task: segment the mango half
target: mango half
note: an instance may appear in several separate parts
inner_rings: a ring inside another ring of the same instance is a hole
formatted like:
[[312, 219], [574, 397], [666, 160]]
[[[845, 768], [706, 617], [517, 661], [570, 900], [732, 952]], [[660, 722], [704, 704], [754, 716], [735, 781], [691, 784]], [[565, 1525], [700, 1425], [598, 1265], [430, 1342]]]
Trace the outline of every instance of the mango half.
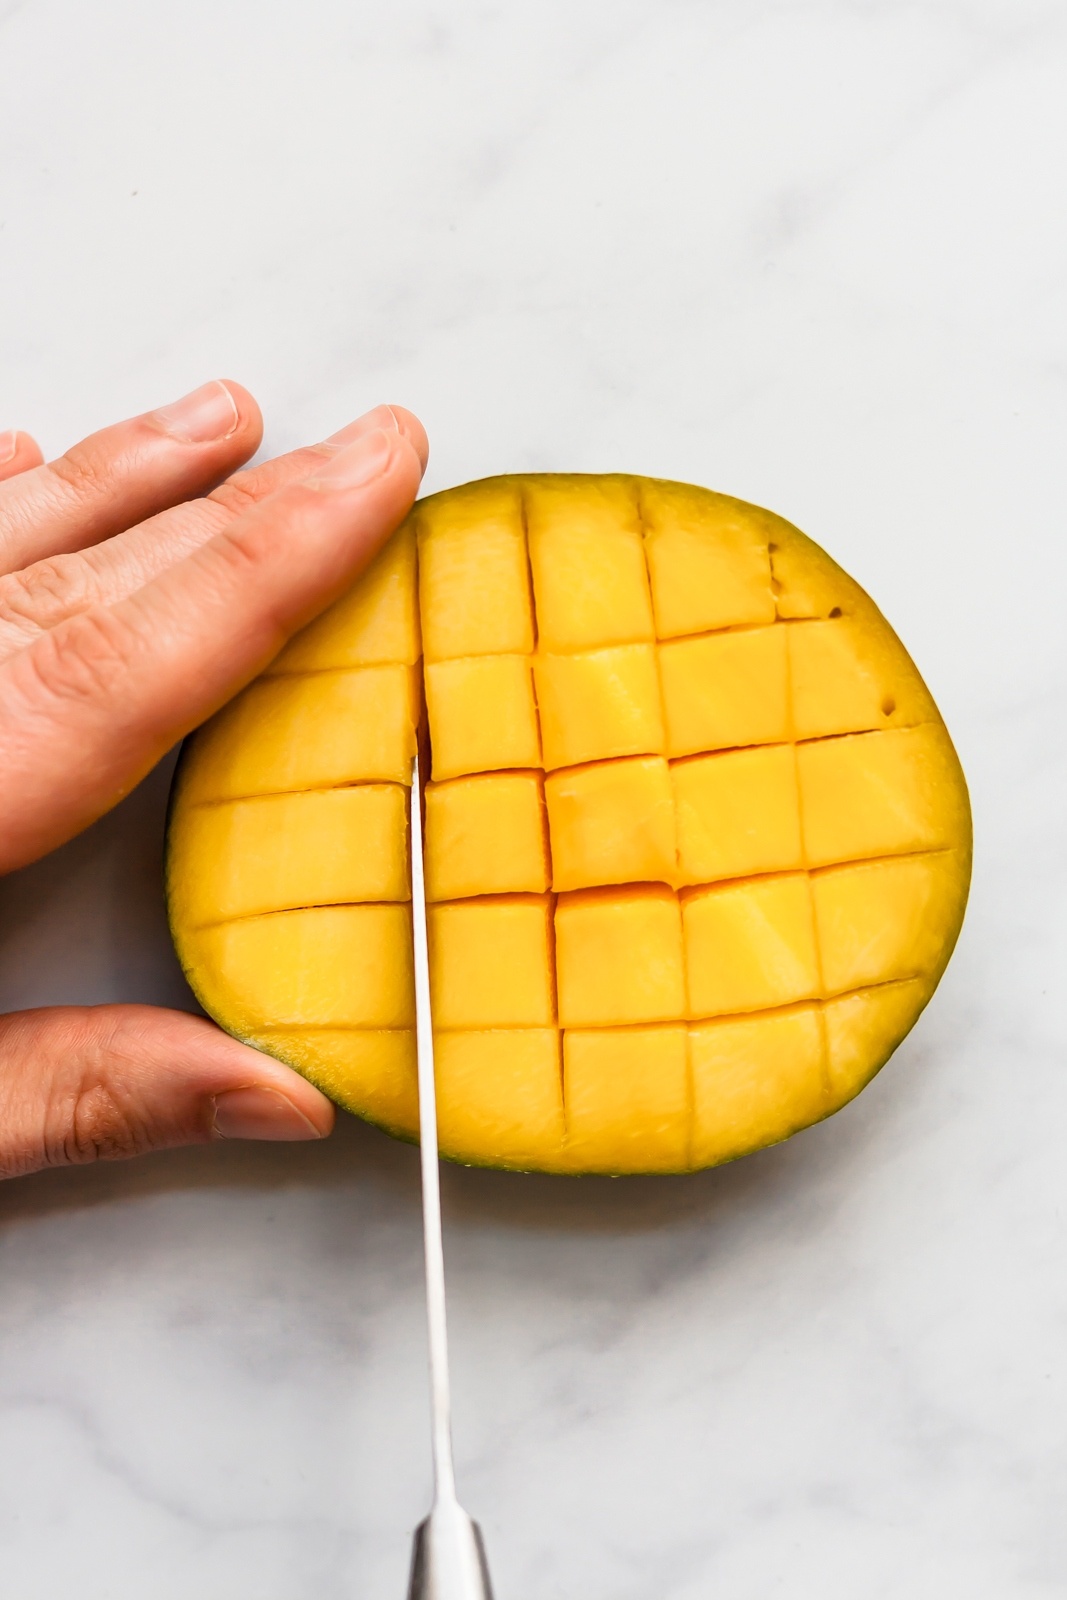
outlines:
[[530, 475], [488, 479], [424, 499], [353, 589], [284, 648], [266, 672], [188, 740], [176, 776], [168, 831], [167, 886], [173, 939], [190, 983], [206, 1010], [228, 1031], [299, 1069], [342, 1105], [405, 1138], [418, 1137], [407, 815], [412, 754], [422, 726], [433, 758], [424, 804], [441, 1151], [459, 1162], [556, 1172], [675, 1172], [715, 1165], [780, 1140], [839, 1109], [867, 1083], [914, 1023], [942, 974], [962, 921], [970, 874], [970, 819], [964, 776], [939, 713], [909, 656], [870, 599], [816, 544], [771, 512], [693, 486], [627, 476]]

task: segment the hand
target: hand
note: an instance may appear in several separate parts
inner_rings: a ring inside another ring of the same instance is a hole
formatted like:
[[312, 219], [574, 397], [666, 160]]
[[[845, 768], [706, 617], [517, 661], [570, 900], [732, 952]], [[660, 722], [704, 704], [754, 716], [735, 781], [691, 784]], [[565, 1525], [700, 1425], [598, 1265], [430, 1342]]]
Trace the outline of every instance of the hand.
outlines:
[[[426, 464], [426, 437], [417, 419], [401, 408], [379, 407], [326, 441], [229, 477], [260, 444], [262, 422], [254, 399], [235, 383], [214, 382], [177, 403], [97, 433], [48, 466], [26, 434], [0, 434], [0, 873], [25, 865], [73, 836], [118, 802], [174, 744], [260, 671], [288, 638], [350, 584], [412, 505]], [[218, 1138], [305, 1139], [327, 1135], [333, 1124], [332, 1104], [300, 1076], [193, 1015], [129, 1005], [27, 1011], [0, 1018], [0, 1176]]]

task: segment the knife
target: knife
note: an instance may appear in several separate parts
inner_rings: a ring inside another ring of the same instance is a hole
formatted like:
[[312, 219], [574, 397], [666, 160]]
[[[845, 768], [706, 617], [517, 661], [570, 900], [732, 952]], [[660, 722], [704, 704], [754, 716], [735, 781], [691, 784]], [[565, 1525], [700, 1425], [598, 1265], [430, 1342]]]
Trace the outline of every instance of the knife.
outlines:
[[430, 1512], [415, 1532], [407, 1600], [493, 1600], [480, 1528], [460, 1506], [456, 1494], [452, 1444], [439, 1169], [433, 1035], [430, 992], [419, 755], [413, 761], [410, 816], [411, 870], [422, 1199], [431, 1400], [431, 1426], [434, 1487]]

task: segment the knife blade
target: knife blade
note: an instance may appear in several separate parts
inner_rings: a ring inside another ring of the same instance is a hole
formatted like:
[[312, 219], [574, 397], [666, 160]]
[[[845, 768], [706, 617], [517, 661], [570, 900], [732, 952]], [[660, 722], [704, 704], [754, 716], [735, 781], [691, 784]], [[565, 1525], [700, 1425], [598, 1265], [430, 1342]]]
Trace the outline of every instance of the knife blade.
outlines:
[[422, 1198], [431, 1403], [431, 1432], [434, 1485], [431, 1511], [415, 1532], [408, 1596], [410, 1600], [493, 1600], [481, 1532], [457, 1501], [453, 1460], [435, 1074], [425, 884], [422, 803], [418, 752], [413, 761], [410, 812], [411, 881]]

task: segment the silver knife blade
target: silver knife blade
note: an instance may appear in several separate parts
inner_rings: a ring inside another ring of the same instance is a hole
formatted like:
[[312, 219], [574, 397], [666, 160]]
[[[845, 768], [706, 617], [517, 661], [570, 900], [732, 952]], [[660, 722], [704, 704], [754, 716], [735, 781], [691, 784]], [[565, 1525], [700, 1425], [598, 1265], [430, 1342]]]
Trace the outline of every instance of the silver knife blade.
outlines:
[[412, 908], [420, 1132], [420, 1152], [429, 1351], [434, 1492], [430, 1515], [416, 1530], [409, 1586], [409, 1600], [493, 1600], [480, 1532], [456, 1498], [452, 1444], [434, 1054], [430, 983], [419, 756], [413, 761], [410, 820]]

